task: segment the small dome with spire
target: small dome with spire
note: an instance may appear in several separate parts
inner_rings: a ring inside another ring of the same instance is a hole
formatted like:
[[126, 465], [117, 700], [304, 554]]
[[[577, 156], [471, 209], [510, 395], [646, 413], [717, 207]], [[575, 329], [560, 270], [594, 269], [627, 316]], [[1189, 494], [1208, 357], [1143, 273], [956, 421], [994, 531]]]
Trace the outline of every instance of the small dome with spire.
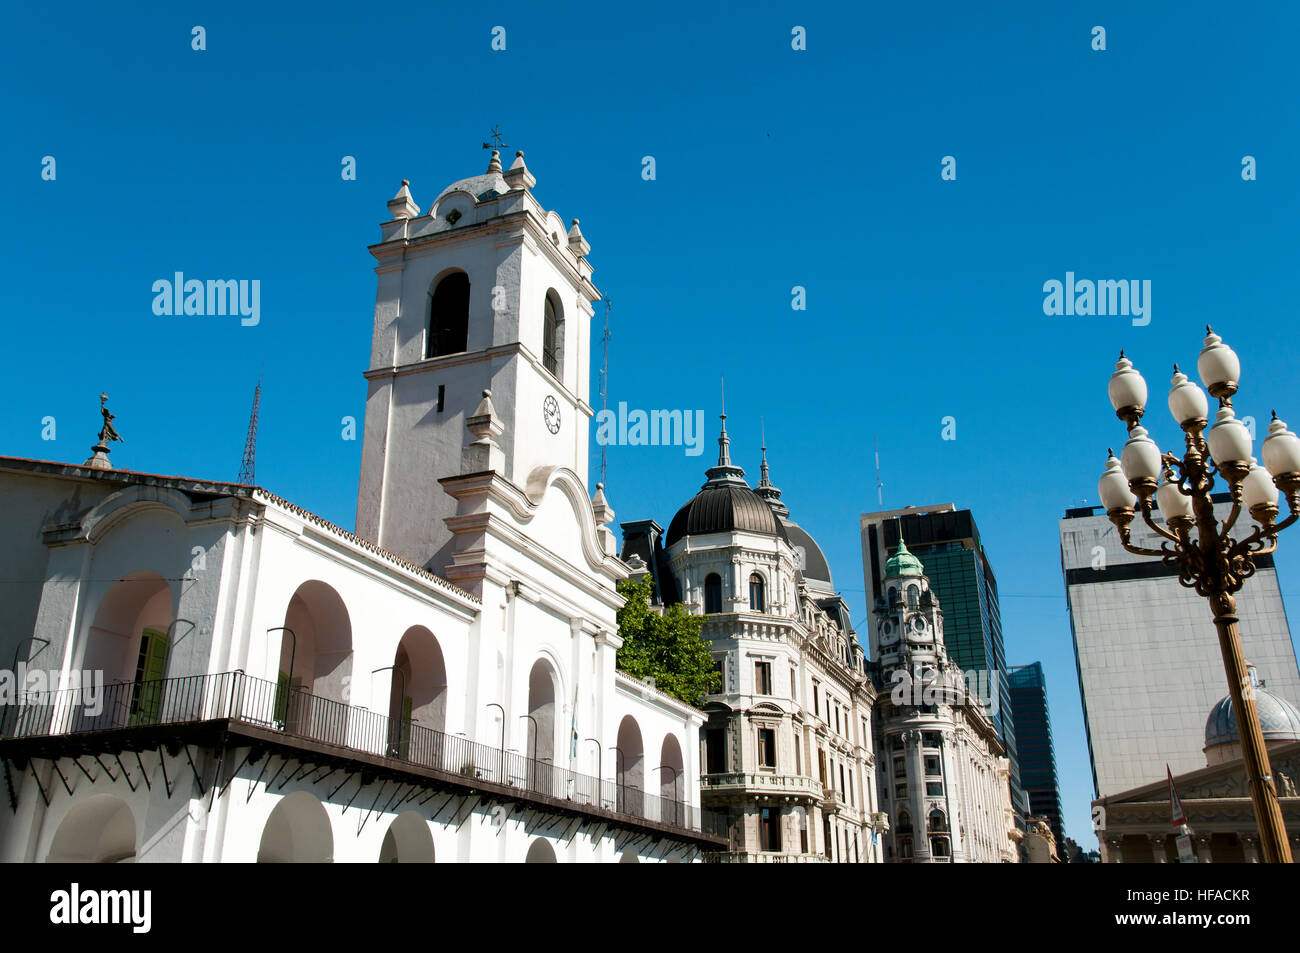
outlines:
[[906, 543], [900, 536], [898, 549], [886, 560], [885, 569], [885, 577], [912, 576], [924, 576], [924, 567], [920, 560], [906, 548]]
[[498, 151], [493, 149], [487, 171], [483, 174], [462, 179], [452, 183], [442, 190], [431, 206], [431, 211], [437, 208], [444, 198], [452, 192], [467, 192], [477, 203], [510, 191], [511, 187], [503, 174]]
[[665, 539], [665, 546], [670, 547], [684, 537], [725, 532], [748, 532], [788, 539], [781, 522], [767, 501], [750, 487], [744, 477], [744, 469], [732, 464], [729, 453], [730, 440], [725, 429], [726, 416], [724, 411], [719, 441], [719, 463], [706, 471], [707, 480], [698, 493], [679, 510], [670, 523]]

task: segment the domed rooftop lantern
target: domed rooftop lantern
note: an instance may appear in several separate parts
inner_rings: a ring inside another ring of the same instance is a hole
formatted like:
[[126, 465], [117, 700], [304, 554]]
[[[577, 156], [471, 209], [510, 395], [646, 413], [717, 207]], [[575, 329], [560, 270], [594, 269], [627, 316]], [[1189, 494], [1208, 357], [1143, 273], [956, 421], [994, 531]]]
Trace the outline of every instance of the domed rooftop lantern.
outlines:
[[788, 541], [783, 525], [767, 501], [748, 485], [742, 468], [733, 464], [729, 452], [730, 439], [725, 429], [725, 404], [721, 419], [718, 463], [706, 471], [707, 479], [698, 493], [679, 510], [670, 523], [665, 538], [665, 546], [670, 547], [684, 537], [731, 532], [746, 532], [776, 537]]
[[902, 535], [900, 519], [899, 530], [899, 541], [897, 550], [886, 560], [884, 574], [885, 578], [908, 576], [924, 576], [924, 568], [919, 558], [909, 551]]

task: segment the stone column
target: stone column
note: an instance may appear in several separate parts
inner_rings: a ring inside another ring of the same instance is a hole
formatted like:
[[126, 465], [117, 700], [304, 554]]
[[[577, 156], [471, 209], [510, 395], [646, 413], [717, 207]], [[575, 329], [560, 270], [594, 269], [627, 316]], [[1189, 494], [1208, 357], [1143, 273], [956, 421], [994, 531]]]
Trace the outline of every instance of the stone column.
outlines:
[[1163, 864], [1168, 862], [1168, 856], [1166, 844], [1166, 837], [1162, 834], [1151, 833], [1147, 835], [1150, 840], [1154, 863]]
[[957, 774], [956, 767], [959, 763], [955, 748], [955, 739], [953, 730], [949, 728], [940, 732], [941, 769], [943, 776], [947, 817], [950, 861], [956, 863], [966, 860], [966, 846], [961, 832], [964, 815], [962, 808], [962, 790], [954, 790]]
[[1194, 837], [1195, 852], [1197, 857], [1198, 863], [1205, 864], [1212, 863], [1211, 836], [1207, 834], [1201, 834]]
[[1250, 863], [1259, 863], [1260, 861], [1258, 849], [1259, 845], [1259, 839], [1258, 835], [1254, 833], [1248, 834], [1239, 834], [1239, 838], [1242, 844], [1243, 848], [1245, 862]]
[[1107, 847], [1106, 858], [1107, 862], [1119, 864], [1124, 862], [1123, 857], [1122, 836], [1111, 836], [1106, 838], [1105, 842]]
[[925, 781], [923, 757], [921, 747], [921, 732], [917, 730], [907, 730], [903, 735], [906, 748], [906, 761], [908, 768], [909, 792], [911, 796], [913, 831], [913, 860], [918, 863], [931, 861], [931, 856], [927, 828], [927, 817], [925, 809]]

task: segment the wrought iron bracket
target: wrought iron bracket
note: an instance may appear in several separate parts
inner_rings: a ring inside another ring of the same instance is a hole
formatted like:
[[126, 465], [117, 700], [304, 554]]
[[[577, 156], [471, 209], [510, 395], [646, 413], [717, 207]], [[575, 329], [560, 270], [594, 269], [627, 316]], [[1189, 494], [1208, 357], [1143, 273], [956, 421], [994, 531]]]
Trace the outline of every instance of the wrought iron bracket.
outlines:
[[131, 779], [127, 770], [121, 761], [120, 754], [115, 753], [114, 756], [123, 777], [132, 793], [136, 792], [136, 785]]
[[190, 753], [189, 744], [184, 744], [184, 750], [195, 781], [198, 786], [200, 799], [206, 793], [206, 789], [203, 783], [202, 779]]
[[48, 808], [50, 804], [50, 800], [40, 780], [35, 767], [34, 760], [29, 762], [29, 767], [45, 805]]
[[160, 758], [160, 765], [162, 770], [167, 798], [169, 801], [173, 795], [173, 788], [168, 775], [166, 764], [166, 759], [163, 747], [160, 745], [158, 751]]
[[55, 757], [52, 761], [52, 766], [59, 777], [65, 790], [69, 797], [72, 797], [73, 793], [71, 788], [66, 778], [60, 768], [58, 763], [59, 759]]

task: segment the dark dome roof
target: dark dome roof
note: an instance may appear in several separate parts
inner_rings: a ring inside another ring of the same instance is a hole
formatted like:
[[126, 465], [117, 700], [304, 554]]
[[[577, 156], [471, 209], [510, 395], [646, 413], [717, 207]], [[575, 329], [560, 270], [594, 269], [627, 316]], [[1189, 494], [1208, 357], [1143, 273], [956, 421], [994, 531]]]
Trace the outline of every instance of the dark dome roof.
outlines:
[[664, 543], [669, 547], [685, 536], [737, 531], [763, 534], [788, 540], [783, 527], [767, 503], [746, 485], [724, 484], [711, 484], [706, 486], [678, 511], [671, 522]]
[[803, 550], [803, 564], [799, 567], [806, 580], [825, 583], [833, 589], [833, 581], [828, 562], [819, 545], [807, 531], [792, 521], [782, 520], [788, 539], [796, 552]]

